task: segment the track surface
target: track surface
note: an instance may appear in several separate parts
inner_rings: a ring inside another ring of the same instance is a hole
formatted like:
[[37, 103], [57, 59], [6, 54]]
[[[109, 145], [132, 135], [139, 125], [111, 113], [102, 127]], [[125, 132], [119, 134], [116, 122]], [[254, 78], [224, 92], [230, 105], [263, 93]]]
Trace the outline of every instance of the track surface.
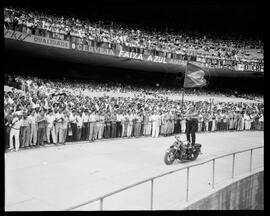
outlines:
[[[50, 146], [37, 149], [19, 151], [5, 154], [5, 211], [39, 211], [62, 210], [112, 191], [162, 173], [202, 161], [206, 160], [215, 156], [264, 145], [263, 132], [255, 131], [248, 132], [221, 132], [197, 134], [197, 141], [202, 144], [202, 153], [195, 162], [181, 163], [177, 160], [171, 166], [166, 166], [163, 161], [164, 154], [166, 150], [174, 140], [173, 136], [169, 137], [151, 138], [152, 137], [97, 141], [93, 143], [85, 142], [68, 144], [64, 146]], [[173, 209], [175, 205], [185, 200], [186, 171], [182, 171], [154, 180], [154, 209]], [[104, 199], [104, 210], [140, 210], [149, 209], [150, 203], [150, 182]], [[211, 190], [211, 178], [212, 164], [209, 163], [190, 169], [190, 200], [198, 195]], [[216, 185], [221, 184], [231, 177], [232, 157], [227, 157], [216, 161]], [[235, 170], [235, 177], [249, 171], [249, 151], [236, 156]], [[263, 149], [258, 149], [253, 152], [253, 168], [255, 169], [263, 166]], [[99, 210], [99, 201], [79, 208], [77, 210]]]

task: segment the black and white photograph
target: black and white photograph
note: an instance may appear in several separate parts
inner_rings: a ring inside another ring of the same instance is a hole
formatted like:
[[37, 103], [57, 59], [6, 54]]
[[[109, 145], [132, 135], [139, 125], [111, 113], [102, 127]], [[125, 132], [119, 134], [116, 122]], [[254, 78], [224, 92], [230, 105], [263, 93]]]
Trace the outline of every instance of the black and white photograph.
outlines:
[[174, 4], [169, 2], [142, 4], [132, 2], [119, 4], [88, 1], [82, 4], [80, 0], [53, 4], [44, 1], [40, 2], [6, 1], [3, 6], [4, 66], [3, 80], [4, 114], [4, 212], [91, 211], [144, 211], [241, 210], [264, 210], [264, 33], [266, 26], [263, 9], [265, 5], [259, 2], [235, 4], [231, 3], [182, 3]]

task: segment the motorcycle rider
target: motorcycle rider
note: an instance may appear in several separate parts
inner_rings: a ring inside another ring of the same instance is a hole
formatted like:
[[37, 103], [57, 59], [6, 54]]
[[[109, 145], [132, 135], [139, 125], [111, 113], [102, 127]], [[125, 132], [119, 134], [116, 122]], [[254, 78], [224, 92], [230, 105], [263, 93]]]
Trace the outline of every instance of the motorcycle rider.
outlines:
[[196, 137], [195, 132], [197, 131], [198, 127], [198, 121], [199, 113], [196, 107], [195, 106], [191, 108], [190, 108], [186, 114], [184, 115], [187, 119], [186, 130], [186, 135], [187, 139], [189, 142], [190, 144], [190, 134], [191, 136], [191, 145], [194, 146], [195, 144]]

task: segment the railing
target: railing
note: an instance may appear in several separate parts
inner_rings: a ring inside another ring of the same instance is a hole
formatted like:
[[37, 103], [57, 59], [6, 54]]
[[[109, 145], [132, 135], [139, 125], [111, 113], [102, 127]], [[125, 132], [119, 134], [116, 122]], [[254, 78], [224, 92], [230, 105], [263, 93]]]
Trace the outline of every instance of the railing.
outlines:
[[212, 189], [216, 188], [215, 187], [215, 168], [216, 160], [222, 158], [232, 155], [233, 155], [232, 169], [231, 178], [234, 179], [235, 175], [235, 158], [236, 154], [242, 153], [245, 152], [250, 151], [250, 158], [249, 171], [252, 172], [252, 167], [253, 151], [256, 149], [264, 148], [264, 146], [259, 146], [261, 147], [257, 147], [249, 149], [239, 151], [232, 153], [225, 154], [205, 161], [185, 167], [181, 168], [161, 174], [136, 183], [122, 188], [117, 190], [98, 197], [74, 206], [67, 209], [64, 211], [70, 211], [97, 201], [100, 201], [100, 210], [103, 210], [103, 200], [108, 197], [126, 190], [142, 184], [150, 181], [151, 183], [150, 200], [150, 210], [153, 210], [153, 198], [154, 180], [161, 177], [180, 171], [185, 169], [187, 170], [186, 175], [186, 200], [184, 201], [188, 202], [189, 200], [189, 178], [190, 168], [204, 164], [211, 162], [212, 162]]

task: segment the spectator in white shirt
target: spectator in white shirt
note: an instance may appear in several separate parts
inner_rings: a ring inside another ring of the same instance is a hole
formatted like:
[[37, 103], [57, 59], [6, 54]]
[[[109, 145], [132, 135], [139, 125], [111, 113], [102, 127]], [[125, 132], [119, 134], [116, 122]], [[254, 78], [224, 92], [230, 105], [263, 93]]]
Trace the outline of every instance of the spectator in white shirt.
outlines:
[[63, 128], [62, 126], [63, 131], [62, 136], [63, 134], [62, 143], [63, 144], [65, 144], [67, 136], [67, 132], [69, 120], [68, 113], [67, 111], [64, 111], [63, 116], [64, 114], [63, 119], [63, 123], [62, 121], [63, 125]]
[[50, 134], [52, 138], [54, 144], [56, 144], [56, 136], [54, 123], [55, 121], [55, 116], [52, 110], [49, 110], [48, 114], [46, 116], [46, 120], [48, 124], [47, 127], [47, 141], [49, 145], [50, 141]]
[[12, 124], [10, 132], [10, 140], [9, 144], [10, 142], [9, 150], [13, 150], [14, 149], [13, 144], [13, 136], [15, 139], [15, 151], [18, 151], [19, 149], [20, 144], [19, 139], [19, 135], [21, 123], [22, 113], [16, 112], [14, 119], [12, 120]]
[[34, 109], [31, 113], [30, 117], [29, 115], [30, 129], [30, 141], [29, 145], [32, 146], [36, 146], [37, 140], [37, 128], [36, 117], [36, 113]]

